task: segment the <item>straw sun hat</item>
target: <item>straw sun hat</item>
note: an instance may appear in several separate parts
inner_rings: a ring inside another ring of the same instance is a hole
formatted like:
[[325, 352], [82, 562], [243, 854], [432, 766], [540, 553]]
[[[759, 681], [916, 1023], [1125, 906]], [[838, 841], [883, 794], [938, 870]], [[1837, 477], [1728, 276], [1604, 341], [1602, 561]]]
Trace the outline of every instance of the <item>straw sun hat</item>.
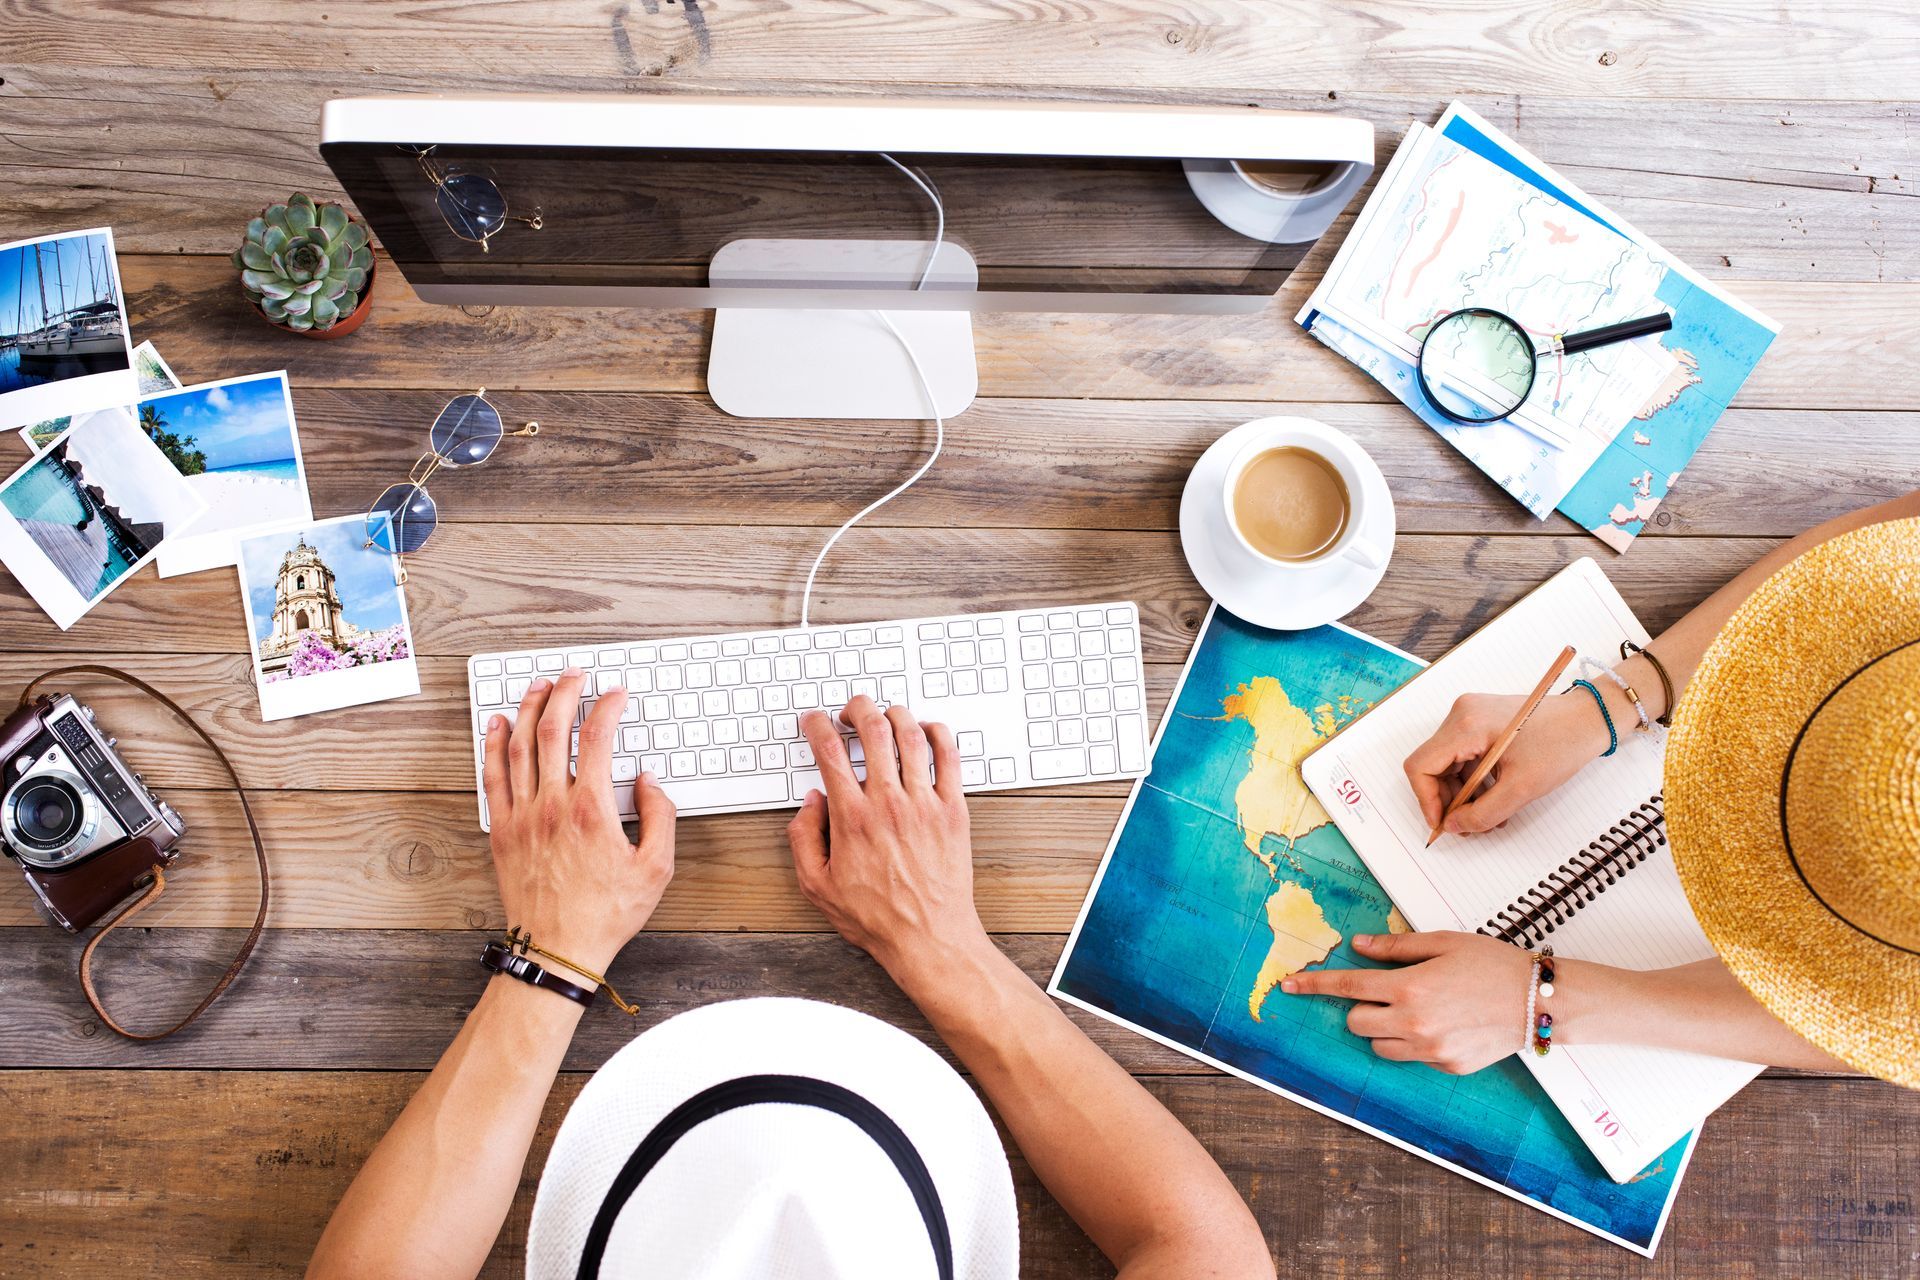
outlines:
[[1920, 518], [1871, 525], [1813, 547], [1770, 578], [1740, 607], [1706, 652], [1677, 709], [1666, 755], [1665, 790], [1671, 848], [1691, 906], [1724, 963], [1767, 1009], [1811, 1043], [1862, 1070], [1909, 1087], [1920, 1087]]

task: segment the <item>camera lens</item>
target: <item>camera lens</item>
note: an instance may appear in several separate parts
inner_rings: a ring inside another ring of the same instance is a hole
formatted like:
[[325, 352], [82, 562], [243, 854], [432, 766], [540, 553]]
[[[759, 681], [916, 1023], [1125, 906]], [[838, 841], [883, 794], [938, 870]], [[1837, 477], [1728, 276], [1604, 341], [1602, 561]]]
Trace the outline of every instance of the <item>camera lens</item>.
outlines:
[[13, 828], [21, 840], [42, 848], [57, 848], [71, 839], [79, 831], [83, 811], [81, 798], [71, 785], [61, 780], [44, 778], [31, 781], [16, 793], [13, 803]]

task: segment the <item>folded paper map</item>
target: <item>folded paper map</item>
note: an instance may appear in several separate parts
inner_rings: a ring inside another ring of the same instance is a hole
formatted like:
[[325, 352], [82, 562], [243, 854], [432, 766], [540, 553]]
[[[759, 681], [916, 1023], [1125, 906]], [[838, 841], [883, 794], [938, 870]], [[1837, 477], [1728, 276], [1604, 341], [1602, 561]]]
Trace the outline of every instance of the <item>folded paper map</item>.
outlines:
[[[1304, 327], [1383, 384], [1533, 514], [1541, 519], [1557, 508], [1619, 551], [1627, 550], [1777, 332], [1777, 326], [1689, 270], [1456, 103], [1435, 128], [1413, 124], [1325, 277], [1297, 318]], [[1567, 355], [1542, 357], [1534, 392], [1510, 420], [1475, 426], [1450, 421], [1427, 404], [1414, 377], [1420, 342], [1437, 318], [1467, 305], [1504, 311], [1537, 336], [1568, 333], [1665, 311], [1674, 319], [1670, 332]]]
[[[1284, 978], [1309, 966], [1380, 967], [1351, 950], [1352, 935], [1405, 930], [1397, 910], [1300, 777], [1299, 761], [1420, 669], [1418, 660], [1336, 624], [1302, 632], [1264, 632], [1216, 606], [1203, 627], [1159, 734], [1150, 775], [1137, 785], [1051, 983], [1055, 995], [1647, 1256], [1655, 1247], [1695, 1139], [1689, 1133], [1628, 1183], [1616, 1184], [1517, 1057], [1464, 1077], [1379, 1057], [1345, 1026], [1350, 1001], [1280, 991]], [[1275, 1132], [1276, 1151], [1299, 1137]]]

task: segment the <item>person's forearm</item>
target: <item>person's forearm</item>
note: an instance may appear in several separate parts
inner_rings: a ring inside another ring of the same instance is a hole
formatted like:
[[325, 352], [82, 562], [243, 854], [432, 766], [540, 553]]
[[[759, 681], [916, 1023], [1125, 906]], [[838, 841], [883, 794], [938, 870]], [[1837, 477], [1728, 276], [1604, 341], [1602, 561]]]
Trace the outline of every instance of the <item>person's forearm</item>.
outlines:
[[583, 1008], [571, 1001], [510, 978], [496, 977], [489, 983], [456, 1039], [362, 1168], [330, 1220], [308, 1269], [309, 1277], [471, 1277], [479, 1271], [510, 1208], [542, 1109]]
[[[1675, 700], [1679, 698], [1710, 644], [1741, 604], [1772, 574], [1812, 547], [1847, 532], [1886, 520], [1920, 516], [1920, 490], [1904, 496], [1830, 520], [1776, 547], [1739, 574], [1657, 637], [1651, 647], [1673, 682]], [[1657, 717], [1669, 712], [1657, 674], [1645, 658], [1636, 656], [1615, 667], [1644, 701], [1650, 716]], [[1621, 713], [1633, 724], [1631, 708], [1617, 689], [1602, 688], [1619, 721]]]
[[1610, 1043], [1647, 1044], [1781, 1067], [1838, 1071], [1854, 1070], [1796, 1035], [1758, 1003], [1718, 960], [1710, 959], [1683, 966], [1642, 972], [1565, 958], [1555, 960], [1556, 994], [1539, 1006], [1553, 1014], [1554, 1042], [1568, 1045]]
[[1193, 1136], [1132, 1077], [1086, 1037], [1018, 967], [984, 939], [975, 947], [897, 968], [896, 978], [978, 1082], [1041, 1181], [1124, 1276], [1272, 1276], [1272, 1263], [1263, 1237], [1240, 1195]]

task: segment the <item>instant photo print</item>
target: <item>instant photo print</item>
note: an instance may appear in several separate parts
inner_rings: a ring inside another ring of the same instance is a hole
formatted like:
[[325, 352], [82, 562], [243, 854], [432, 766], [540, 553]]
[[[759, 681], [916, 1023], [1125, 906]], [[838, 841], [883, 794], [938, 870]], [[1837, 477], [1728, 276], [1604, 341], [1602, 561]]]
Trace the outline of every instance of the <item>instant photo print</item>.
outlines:
[[270, 721], [417, 694], [420, 687], [404, 596], [393, 555], [370, 543], [368, 517], [353, 515], [328, 520], [290, 523], [270, 531], [251, 533], [238, 538], [238, 568], [264, 721]]
[[186, 387], [143, 399], [138, 408], [141, 423], [208, 505], [207, 514], [161, 551], [157, 569], [162, 578], [235, 565], [237, 538], [253, 531], [311, 519], [312, 512], [287, 379], [283, 370]]
[[132, 404], [140, 396], [111, 230], [102, 228], [0, 244], [0, 430]]
[[0, 560], [63, 631], [158, 553], [163, 544], [205, 513], [206, 505], [138, 424], [133, 408], [123, 407], [77, 416], [72, 427], [0, 486]]

